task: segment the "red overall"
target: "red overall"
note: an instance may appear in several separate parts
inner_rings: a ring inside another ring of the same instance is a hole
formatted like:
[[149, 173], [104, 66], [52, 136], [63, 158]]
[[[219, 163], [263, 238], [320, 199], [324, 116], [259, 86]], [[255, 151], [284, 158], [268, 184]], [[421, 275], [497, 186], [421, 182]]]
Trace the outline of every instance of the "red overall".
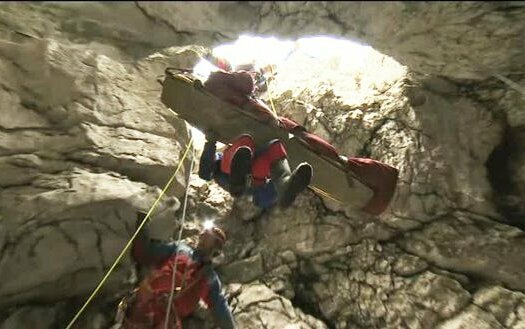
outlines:
[[[252, 186], [259, 186], [267, 182], [265, 181], [270, 178], [270, 172], [271, 166], [274, 161], [286, 158], [287, 154], [283, 144], [279, 141], [271, 142], [268, 147], [258, 154], [255, 157], [252, 162]], [[225, 149], [223, 153], [223, 158], [221, 162], [221, 171], [229, 175], [231, 167], [231, 163], [233, 156], [237, 149], [243, 146], [249, 147], [253, 154], [255, 154], [255, 143], [251, 136], [247, 135], [243, 135], [233, 141], [232, 145]]]
[[[164, 329], [167, 306], [172, 285], [172, 276], [175, 257], [171, 257], [166, 261], [147, 278], [143, 282], [140, 286], [135, 301], [128, 312], [128, 316], [124, 322], [124, 329]], [[175, 291], [168, 321], [168, 329], [181, 329], [181, 319], [187, 317], [197, 308], [199, 300], [202, 299], [207, 303], [208, 289], [204, 275], [199, 265], [190, 261], [187, 255], [179, 254], [177, 257], [178, 261], [176, 275], [176, 283], [175, 287], [179, 287], [183, 286], [180, 291]]]

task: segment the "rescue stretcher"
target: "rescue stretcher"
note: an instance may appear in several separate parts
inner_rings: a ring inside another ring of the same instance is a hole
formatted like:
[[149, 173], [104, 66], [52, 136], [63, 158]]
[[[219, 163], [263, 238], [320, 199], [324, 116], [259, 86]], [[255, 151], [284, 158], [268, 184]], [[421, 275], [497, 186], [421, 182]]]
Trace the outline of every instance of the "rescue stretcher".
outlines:
[[225, 144], [242, 134], [250, 134], [259, 146], [271, 140], [278, 139], [285, 144], [288, 154], [288, 159], [293, 169], [302, 162], [307, 161], [313, 168], [313, 177], [309, 188], [320, 195], [354, 208], [361, 209], [367, 205], [374, 195], [374, 191], [360, 180], [345, 160], [338, 157], [325, 154], [314, 149], [298, 134], [292, 133], [288, 130], [269, 124], [254, 112], [236, 106], [219, 98], [204, 88], [203, 83], [189, 73], [167, 69], [160, 100], [168, 107], [193, 126], [204, 132], [213, 132], [217, 140]]

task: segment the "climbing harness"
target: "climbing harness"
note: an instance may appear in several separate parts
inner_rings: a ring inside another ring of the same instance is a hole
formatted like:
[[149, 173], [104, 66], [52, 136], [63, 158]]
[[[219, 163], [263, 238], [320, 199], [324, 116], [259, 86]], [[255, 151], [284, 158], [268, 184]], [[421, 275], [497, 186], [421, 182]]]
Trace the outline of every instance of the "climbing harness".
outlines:
[[151, 215], [153, 211], [159, 202], [174, 180], [190, 150], [193, 144], [193, 136], [192, 136], [180, 161], [175, 171], [161, 192], [159, 196], [155, 201], [152, 206], [149, 210], [139, 226], [133, 235], [123, 249], [110, 268], [92, 293], [81, 308], [76, 314], [66, 327], [66, 329], [70, 329], [85, 309], [101, 288], [122, 258], [131, 245], [144, 225]]

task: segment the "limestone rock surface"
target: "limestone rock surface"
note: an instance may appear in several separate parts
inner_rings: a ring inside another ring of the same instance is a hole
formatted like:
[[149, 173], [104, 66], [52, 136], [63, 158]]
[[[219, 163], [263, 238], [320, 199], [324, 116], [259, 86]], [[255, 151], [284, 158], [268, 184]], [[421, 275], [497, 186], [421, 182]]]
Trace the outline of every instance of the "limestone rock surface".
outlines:
[[[181, 236], [191, 244], [206, 218], [224, 226], [229, 237], [224, 254], [217, 261], [228, 299], [240, 328], [440, 328], [489, 328], [524, 329], [525, 316], [524, 154], [524, 80], [525, 5], [521, 2], [231, 2], [187, 3], [143, 2], [109, 3], [10, 2], [0, 5], [0, 275], [0, 328], [62, 328], [81, 306], [135, 230], [137, 211], [147, 212], [181, 160], [190, 138], [186, 125], [160, 103], [160, 80], [166, 67], [192, 68], [209, 47], [247, 33], [293, 38], [319, 33], [357, 40], [373, 46], [359, 56], [357, 52], [331, 54], [321, 61], [295, 53], [279, 69], [271, 94], [278, 113], [290, 117], [335, 145], [342, 155], [374, 158], [400, 169], [399, 185], [389, 210], [375, 218], [327, 200], [309, 191], [298, 197], [293, 208], [262, 213], [246, 197], [234, 200], [213, 182], [205, 182], [188, 172], [193, 155], [191, 151], [152, 218], [151, 230], [160, 239], [179, 231], [182, 199], [189, 176], [191, 181], [187, 215]], [[138, 279], [127, 255], [105, 285], [100, 297], [78, 321], [78, 329], [110, 329], [119, 299]], [[185, 324], [189, 328], [214, 328], [207, 313], [202, 308]]]

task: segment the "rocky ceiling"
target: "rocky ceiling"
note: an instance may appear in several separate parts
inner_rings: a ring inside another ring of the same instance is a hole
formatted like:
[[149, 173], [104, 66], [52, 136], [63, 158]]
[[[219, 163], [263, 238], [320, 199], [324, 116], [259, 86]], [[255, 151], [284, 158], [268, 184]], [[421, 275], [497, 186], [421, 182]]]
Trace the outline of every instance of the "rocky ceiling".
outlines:
[[[199, 218], [211, 215], [222, 218], [232, 238], [221, 271], [236, 318], [242, 328], [498, 328], [525, 329], [525, 201], [525, 97], [519, 90], [525, 83], [525, 2], [25, 2], [0, 4], [0, 225], [0, 328], [60, 328], [69, 320], [133, 232], [135, 211], [148, 209], [179, 161], [189, 137], [183, 123], [171, 115], [160, 102], [157, 78], [167, 66], [193, 66], [204, 46], [212, 47], [246, 33], [294, 39], [308, 35], [331, 35], [362, 41], [406, 66], [395, 78], [368, 86], [370, 96], [356, 101], [351, 90], [323, 83], [329, 79], [354, 84], [344, 72], [325, 71], [325, 75], [309, 76], [307, 88], [285, 77], [275, 85], [277, 109], [333, 142], [343, 153], [372, 157], [400, 168], [400, 185], [390, 209], [378, 218], [370, 218], [308, 194], [298, 198], [298, 207], [257, 219], [243, 200], [235, 202], [216, 186], [193, 179], [186, 236], [196, 231]], [[104, 299], [92, 306], [78, 324], [78, 328], [109, 328], [116, 298], [134, 282], [127, 259], [103, 290]], [[188, 176], [189, 160], [159, 208], [158, 221], [180, 215], [179, 201]], [[193, 328], [209, 328], [205, 316], [195, 316]], [[377, 59], [377, 72], [389, 69], [391, 59]]]
[[324, 34], [359, 40], [392, 57], [415, 71], [454, 78], [480, 80], [488, 78], [497, 73], [504, 75], [517, 75], [525, 73], [523, 49], [525, 45], [523, 2], [299, 2], [242, 2], [181, 2], [167, 3], [163, 2], [81, 3], [51, 2], [16, 4], [3, 4], [3, 34], [11, 34], [15, 31], [41, 37], [66, 38], [76, 42], [110, 42], [134, 55], [138, 55], [155, 47], [162, 48], [174, 45], [194, 44], [213, 45], [234, 39], [240, 34], [272, 35], [284, 38], [297, 38], [302, 36]]

